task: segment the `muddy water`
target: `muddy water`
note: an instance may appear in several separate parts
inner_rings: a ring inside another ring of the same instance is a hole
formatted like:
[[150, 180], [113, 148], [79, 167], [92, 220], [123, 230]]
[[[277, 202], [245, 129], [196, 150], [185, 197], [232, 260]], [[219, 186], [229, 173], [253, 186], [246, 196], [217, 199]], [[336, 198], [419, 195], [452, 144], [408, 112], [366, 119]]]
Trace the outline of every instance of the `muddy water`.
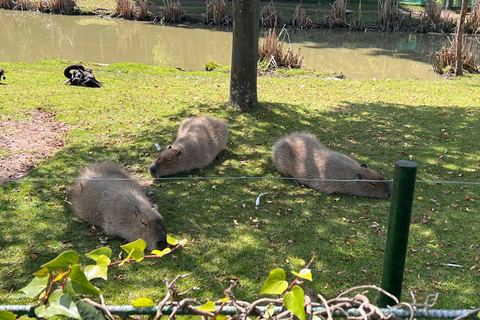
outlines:
[[[66, 16], [4, 10], [0, 10], [0, 62], [34, 62], [52, 58], [103, 63], [126, 62], [135, 62], [155, 65], [177, 67], [189, 70], [203, 70], [205, 63], [212, 61], [225, 65], [230, 65], [232, 36], [231, 30], [222, 28], [208, 29], [202, 26], [164, 26], [143, 22], [128, 21], [90, 16]], [[341, 72], [349, 78], [364, 79], [370, 78], [385, 79], [442, 79], [432, 71], [428, 56], [444, 44], [446, 37], [438, 35], [396, 34], [354, 32], [325, 30], [297, 31], [289, 30], [289, 37], [295, 51], [300, 47], [306, 68], [337, 74]]]

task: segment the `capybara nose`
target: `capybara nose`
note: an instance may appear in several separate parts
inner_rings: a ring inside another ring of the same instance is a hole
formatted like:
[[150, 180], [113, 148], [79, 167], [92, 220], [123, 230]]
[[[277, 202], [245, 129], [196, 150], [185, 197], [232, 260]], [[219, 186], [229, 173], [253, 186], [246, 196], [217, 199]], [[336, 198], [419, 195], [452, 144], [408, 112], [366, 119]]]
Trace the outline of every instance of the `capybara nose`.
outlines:
[[156, 177], [157, 171], [154, 166], [150, 166], [149, 170], [152, 177]]

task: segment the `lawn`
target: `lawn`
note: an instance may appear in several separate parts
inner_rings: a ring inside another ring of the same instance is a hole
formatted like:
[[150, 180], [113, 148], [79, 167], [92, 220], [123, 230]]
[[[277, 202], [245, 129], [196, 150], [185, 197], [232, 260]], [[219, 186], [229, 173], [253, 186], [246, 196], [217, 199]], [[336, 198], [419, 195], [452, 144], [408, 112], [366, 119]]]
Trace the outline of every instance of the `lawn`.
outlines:
[[[440, 293], [436, 308], [464, 309], [479, 305], [480, 235], [478, 231], [480, 192], [480, 153], [478, 146], [480, 99], [477, 75], [449, 81], [391, 80], [353, 80], [333, 81], [308, 72], [287, 77], [258, 77], [259, 107], [246, 114], [227, 106], [230, 74], [219, 72], [184, 72], [174, 69], [134, 64], [90, 65], [104, 86], [98, 89], [63, 85], [63, 70], [71, 61], [49, 60], [38, 63], [1, 63], [8, 79], [0, 87], [0, 119], [29, 119], [38, 111], [53, 113], [57, 121], [70, 125], [72, 130], [63, 137], [66, 145], [51, 157], [41, 160], [26, 178], [0, 185], [0, 304], [25, 304], [29, 301], [9, 299], [9, 295], [28, 284], [39, 267], [65, 250], [75, 250], [81, 255], [80, 263], [85, 266], [90, 260], [83, 255], [102, 245], [111, 247], [116, 261], [123, 239], [109, 239], [73, 215], [68, 192], [80, 167], [90, 163], [108, 160], [120, 163], [136, 178], [140, 179], [163, 215], [168, 232], [176, 238], [189, 240], [184, 247], [160, 259], [110, 267], [108, 281], [96, 280], [94, 284], [103, 290], [107, 303], [113, 305], [129, 304], [140, 297], [148, 297], [158, 302], [166, 292], [162, 279], [182, 274], [190, 275], [178, 283], [181, 291], [194, 286], [200, 288], [189, 295], [202, 301], [221, 299], [232, 278], [240, 280], [234, 292], [238, 299], [250, 301], [257, 298], [269, 271], [275, 268], [298, 271], [289, 261], [293, 256], [309, 261], [315, 251], [310, 288], [329, 298], [353, 286], [368, 284], [380, 285], [390, 201], [339, 195], [326, 195], [310, 189], [296, 187], [291, 181], [281, 179], [271, 159], [271, 147], [281, 135], [295, 131], [313, 132], [330, 148], [344, 153], [392, 178], [395, 161], [407, 158], [418, 163], [418, 180], [441, 181], [416, 183], [402, 298], [409, 302], [411, 290], [420, 302], [430, 293]], [[177, 175], [185, 179], [151, 180], [147, 169], [157, 154], [155, 142], [164, 148], [173, 142], [179, 125], [185, 117], [205, 115], [226, 121], [230, 129], [229, 143], [214, 162], [205, 168]], [[260, 193], [265, 193], [258, 207], [254, 203]]]

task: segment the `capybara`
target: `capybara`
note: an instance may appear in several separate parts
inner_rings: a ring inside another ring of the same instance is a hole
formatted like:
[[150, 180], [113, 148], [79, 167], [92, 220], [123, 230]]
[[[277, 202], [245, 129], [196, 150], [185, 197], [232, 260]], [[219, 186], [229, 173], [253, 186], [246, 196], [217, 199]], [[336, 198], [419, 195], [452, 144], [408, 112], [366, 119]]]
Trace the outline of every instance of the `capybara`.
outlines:
[[302, 132], [296, 132], [279, 139], [276, 143], [273, 150], [273, 160], [278, 170], [282, 175], [290, 177], [297, 178], [298, 182], [312, 188], [328, 194], [339, 193], [365, 197], [382, 198], [390, 198], [391, 192], [390, 183], [384, 182], [367, 181], [363, 182], [349, 181], [343, 181], [301, 180], [304, 179], [327, 179], [350, 180], [383, 180], [383, 176], [374, 170], [369, 168], [365, 164], [360, 165], [353, 159], [343, 154], [331, 150], [318, 141], [317, 137], [313, 134]]
[[210, 164], [216, 158], [218, 154], [226, 145], [229, 131], [226, 123], [220, 120], [213, 119], [208, 117], [201, 116], [199, 117], [193, 117], [185, 119], [181, 124], [175, 142], [160, 154], [152, 164], [149, 169], [152, 176], [158, 178], [178, 173], [202, 168]]
[[79, 218], [102, 228], [107, 235], [120, 237], [130, 242], [135, 241], [140, 238], [145, 241], [149, 249], [163, 249], [167, 247], [167, 234], [162, 216], [157, 211], [155, 207], [144, 193], [140, 185], [129, 176], [119, 165], [109, 162], [102, 162], [93, 164], [81, 170], [77, 180], [71, 192], [72, 204], [75, 213]]

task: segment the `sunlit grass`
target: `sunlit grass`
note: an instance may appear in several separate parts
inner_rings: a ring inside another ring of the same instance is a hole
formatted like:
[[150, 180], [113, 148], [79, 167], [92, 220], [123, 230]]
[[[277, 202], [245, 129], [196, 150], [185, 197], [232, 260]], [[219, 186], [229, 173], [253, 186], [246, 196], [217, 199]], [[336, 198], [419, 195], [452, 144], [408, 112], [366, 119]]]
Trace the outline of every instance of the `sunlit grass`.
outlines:
[[[410, 158], [419, 163], [417, 179], [440, 181], [464, 181], [460, 184], [417, 182], [405, 276], [403, 298], [407, 301], [409, 289], [421, 295], [440, 292], [439, 308], [468, 308], [476, 303], [479, 291], [477, 257], [479, 253], [478, 213], [479, 185], [468, 185], [468, 181], [479, 182], [478, 123], [479, 106], [478, 77], [469, 76], [454, 81], [380, 80], [354, 80], [330, 81], [319, 75], [305, 72], [287, 77], [258, 77], [259, 107], [251, 112], [243, 113], [227, 106], [230, 74], [217, 72], [183, 72], [173, 69], [134, 64], [90, 65], [105, 87], [94, 89], [63, 85], [63, 70], [71, 61], [49, 60], [37, 64], [9, 63], [1, 65], [15, 81], [1, 87], [8, 99], [1, 100], [0, 118], [27, 119], [38, 110], [52, 112], [57, 120], [74, 126], [66, 138], [67, 145], [50, 158], [41, 160], [27, 178], [75, 178], [79, 166], [98, 161], [109, 160], [121, 163], [137, 178], [149, 179], [148, 166], [158, 154], [154, 142], [165, 148], [174, 141], [179, 124], [185, 117], [197, 115], [213, 116], [225, 120], [231, 129], [229, 143], [214, 162], [206, 168], [179, 175], [183, 177], [279, 177], [271, 159], [271, 147], [281, 135], [294, 131], [309, 131], [316, 134], [328, 147], [351, 156], [392, 178], [395, 160]], [[384, 200], [322, 194], [314, 190], [297, 188], [289, 179], [245, 180], [142, 180], [165, 219], [168, 231], [175, 237], [189, 239], [184, 248], [162, 259], [110, 268], [108, 281], [96, 281], [96, 285], [103, 289], [108, 304], [128, 304], [137, 297], [146, 296], [159, 301], [165, 293], [163, 279], [187, 273], [191, 276], [178, 283], [182, 291], [194, 286], [201, 288], [191, 296], [201, 299], [220, 299], [233, 276], [241, 281], [235, 292], [239, 299], [256, 299], [271, 268], [282, 267], [289, 273], [296, 268], [287, 262], [289, 257], [311, 259], [313, 250], [317, 255], [312, 267], [314, 281], [308, 286], [329, 297], [358, 284], [380, 284], [384, 248], [390, 203]], [[82, 255], [100, 245], [105, 236], [73, 216], [69, 203], [70, 180], [7, 183], [0, 187], [0, 272], [2, 276], [0, 304], [25, 303], [8, 299], [8, 294], [27, 284], [39, 267], [63, 251], [73, 249]], [[108, 239], [107, 244], [118, 258], [122, 239]], [[259, 194], [266, 192], [257, 208], [254, 203]], [[449, 263], [460, 264], [463, 268], [445, 267]], [[81, 263], [85, 265], [89, 260], [82, 256]]]

